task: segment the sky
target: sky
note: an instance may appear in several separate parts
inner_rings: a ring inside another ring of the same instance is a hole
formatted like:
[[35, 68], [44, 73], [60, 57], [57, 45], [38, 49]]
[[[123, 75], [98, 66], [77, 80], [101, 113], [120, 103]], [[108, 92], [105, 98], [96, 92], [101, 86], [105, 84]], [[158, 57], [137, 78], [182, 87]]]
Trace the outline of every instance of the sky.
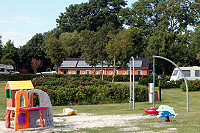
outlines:
[[[65, 12], [65, 8], [72, 4], [79, 4], [87, 2], [89, 2], [89, 0], [1, 0], [0, 3], [0, 34], [2, 37], [1, 39], [3, 43], [4, 46], [8, 40], [10, 40], [14, 42], [15, 47], [23, 46], [24, 45], [37, 33], [43, 33], [51, 30], [55, 28], [56, 28], [56, 20], [60, 14], [61, 13]], [[128, 0], [128, 6], [131, 6], [136, 0]]]

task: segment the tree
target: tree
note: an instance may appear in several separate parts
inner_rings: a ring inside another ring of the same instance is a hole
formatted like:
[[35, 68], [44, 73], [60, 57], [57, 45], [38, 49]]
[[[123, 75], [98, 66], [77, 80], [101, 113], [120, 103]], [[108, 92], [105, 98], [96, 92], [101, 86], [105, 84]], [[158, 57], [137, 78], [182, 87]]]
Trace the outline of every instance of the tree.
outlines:
[[199, 22], [199, 10], [198, 10], [200, 5], [199, 2], [192, 1], [188, 0], [176, 0], [178, 1], [170, 0], [156, 0], [152, 1], [148, 0], [141, 0], [137, 2], [135, 2], [132, 6], [131, 11], [130, 11], [128, 16], [127, 14], [128, 10], [126, 9], [123, 14], [125, 14], [126, 23], [135, 27], [139, 27], [145, 30], [146, 29], [150, 32], [151, 28], [155, 28], [160, 24], [158, 23], [162, 23], [162, 28], [163, 28], [175, 34], [177, 34], [183, 31], [187, 30], [187, 26], [189, 25], [194, 26]]
[[71, 58], [76, 58], [81, 56], [81, 44], [83, 39], [76, 31], [72, 33], [68, 32], [62, 33], [59, 38], [59, 39], [63, 46], [66, 52], [66, 57]]
[[123, 22], [119, 20], [119, 13], [123, 6], [124, 7], [126, 4], [127, 3], [123, 0], [89, 0], [91, 1], [85, 3], [79, 4], [70, 5], [63, 14], [62, 12], [59, 17], [56, 21], [58, 25], [58, 27], [57, 28], [61, 30], [63, 32], [71, 32], [75, 31], [75, 30], [79, 32], [86, 29], [92, 31], [97, 31], [98, 26], [99, 27], [101, 27], [105, 24], [113, 24], [115, 27], [115, 29], [122, 27], [123, 23]]
[[[173, 58], [173, 54], [176, 54], [173, 52], [176, 46], [175, 44], [174, 46], [173, 35], [173, 34], [164, 30], [156, 29], [155, 29], [152, 35], [152, 36], [149, 37], [148, 46], [146, 47], [145, 54], [149, 59], [152, 59], [153, 55], [156, 55], [165, 57], [170, 59]], [[165, 74], [165, 68], [167, 67], [166, 62], [167, 61], [160, 60], [159, 63], [161, 70], [162, 68], [162, 73]]]
[[2, 47], [3, 49], [3, 47], [1, 39], [2, 37], [0, 34], [0, 62], [3, 55]]
[[[193, 31], [191, 35], [190, 42], [191, 42], [189, 46], [190, 50], [190, 54], [191, 53], [193, 58], [195, 58], [195, 55], [198, 62], [199, 61], [200, 63], [200, 23], [196, 28], [194, 32]], [[199, 64], [197, 63], [197, 62], [193, 64], [195, 65]], [[196, 61], [194, 60], [190, 60], [194, 62]]]
[[63, 61], [65, 57], [65, 53], [63, 45], [61, 44], [59, 40], [54, 37], [55, 38], [50, 38], [49, 40], [48, 51], [47, 55], [48, 53], [48, 57], [50, 57], [51, 61], [56, 67], [56, 70], [60, 65], [61, 67], [62, 61]]
[[31, 66], [34, 71], [34, 73], [37, 73], [37, 69], [41, 67], [42, 67], [42, 61], [40, 59], [32, 58], [30, 64], [31, 62]]
[[15, 68], [16, 70], [16, 63], [18, 62], [19, 58], [17, 50], [18, 49], [14, 47], [14, 41], [13, 43], [10, 39], [7, 43], [6, 41], [6, 44], [2, 49], [3, 56], [1, 60], [3, 62], [5, 62], [5, 59], [8, 64], [9, 62], [7, 61], [10, 61], [10, 65], [11, 63]]
[[81, 56], [85, 61], [88, 64], [94, 67], [94, 76], [96, 72], [96, 66], [99, 62], [100, 63], [99, 57], [100, 55], [100, 51], [101, 49], [99, 48], [100, 44], [99, 46], [98, 36], [97, 32], [86, 30], [85, 30], [81, 32], [81, 36], [84, 38], [83, 43], [81, 50], [82, 50], [82, 54]]
[[119, 33], [115, 34], [114, 34], [110, 32], [108, 35], [110, 39], [107, 45], [106, 46], [106, 51], [108, 55], [109, 58], [113, 60], [113, 77], [112, 82], [114, 82], [114, 79], [116, 71], [116, 62], [117, 58], [116, 60], [117, 55], [118, 55], [124, 50], [126, 50], [130, 48], [129, 35], [130, 34], [129, 30], [123, 29], [125, 30], [121, 30]]
[[31, 71], [32, 73], [32, 68], [30, 64], [30, 63], [32, 59], [33, 58], [40, 59], [43, 63], [44, 61], [43, 66], [37, 71], [46, 71], [46, 69], [50, 67], [51, 64], [50, 59], [47, 58], [46, 49], [44, 41], [45, 37], [45, 34], [38, 33], [34, 35], [27, 43], [27, 44], [19, 48], [20, 60], [20, 69], [28, 69], [30, 73]]
[[111, 26], [113, 25], [103, 25], [103, 26], [98, 28], [97, 35], [98, 39], [97, 37], [98, 41], [97, 42], [99, 43], [97, 43], [99, 50], [99, 51], [97, 59], [100, 61], [101, 65], [101, 69], [102, 73], [101, 72], [102, 80], [104, 80], [103, 73], [103, 68], [104, 62], [108, 60], [107, 54], [105, 48], [108, 43], [109, 39], [108, 34], [109, 32], [113, 32], [114, 33], [116, 31], [114, 27]]

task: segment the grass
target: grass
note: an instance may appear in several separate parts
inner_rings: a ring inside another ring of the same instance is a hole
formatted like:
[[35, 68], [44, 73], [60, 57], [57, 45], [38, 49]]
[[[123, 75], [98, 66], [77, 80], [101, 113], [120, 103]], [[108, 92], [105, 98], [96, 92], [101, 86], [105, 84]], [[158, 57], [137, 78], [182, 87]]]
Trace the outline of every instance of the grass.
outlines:
[[[185, 92], [178, 88], [174, 89], [162, 89], [162, 101], [160, 102], [156, 102], [156, 106], [163, 105], [168, 105], [174, 108], [175, 112], [179, 114], [177, 116], [176, 118], [170, 117], [170, 121], [171, 120], [175, 122], [165, 123], [162, 122], [166, 119], [163, 119], [165, 118], [159, 119], [154, 116], [150, 119], [141, 120], [137, 121], [132, 121], [131, 123], [135, 126], [140, 128], [135, 131], [140, 132], [150, 131], [153, 132], [163, 132], [167, 131], [171, 132], [186, 133], [191, 132], [191, 133], [200, 131], [200, 107], [199, 100], [200, 92], [189, 92], [189, 112], [187, 112], [186, 107], [186, 92]], [[139, 114], [146, 115], [144, 111], [147, 107], [151, 107], [154, 105], [147, 102], [139, 102], [135, 103], [135, 109], [134, 111], [129, 109], [129, 103], [115, 104], [111, 104], [89, 105], [78, 105], [74, 106], [73, 105], [74, 109], [78, 110], [78, 113], [92, 113], [98, 115], [104, 115], [127, 114]], [[6, 103], [5, 94], [5, 90], [6, 82], [0, 82], [0, 119], [2, 120], [5, 116]], [[119, 129], [122, 127], [104, 127], [106, 128], [85, 129], [77, 130], [80, 132], [87, 132], [91, 133], [96, 132], [126, 132]], [[62, 113], [62, 109], [66, 107], [67, 106], [53, 106], [53, 114]], [[129, 83], [123, 83], [121, 84], [125, 84], [129, 85]], [[177, 129], [174, 132], [173, 129]], [[127, 128], [129, 128], [128, 126], [127, 124]]]

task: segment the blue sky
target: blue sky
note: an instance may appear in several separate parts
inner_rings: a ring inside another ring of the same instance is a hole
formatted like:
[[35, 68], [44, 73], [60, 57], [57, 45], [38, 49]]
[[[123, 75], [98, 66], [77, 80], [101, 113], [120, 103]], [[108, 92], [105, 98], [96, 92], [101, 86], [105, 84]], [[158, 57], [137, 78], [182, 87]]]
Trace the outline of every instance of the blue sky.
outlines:
[[[61, 12], [65, 12], [65, 8], [72, 4], [78, 4], [87, 2], [90, 0], [1, 0], [0, 3], [0, 35], [2, 35], [2, 40], [4, 45], [9, 39], [13, 41], [14, 41], [15, 48], [26, 44], [26, 42], [30, 40], [36, 33], [43, 33], [48, 31], [51, 30], [56, 27], [56, 20], [60, 14]], [[129, 6], [138, 0], [128, 0], [128, 6]]]

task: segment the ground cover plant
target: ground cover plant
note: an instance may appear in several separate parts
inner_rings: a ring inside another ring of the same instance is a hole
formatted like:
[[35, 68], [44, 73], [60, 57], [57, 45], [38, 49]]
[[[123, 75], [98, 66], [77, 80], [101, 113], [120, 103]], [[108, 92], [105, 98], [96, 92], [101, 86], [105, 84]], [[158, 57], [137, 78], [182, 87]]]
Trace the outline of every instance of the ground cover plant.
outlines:
[[[50, 97], [53, 106], [54, 105], [63, 105], [82, 104], [86, 104], [113, 103], [117, 103], [128, 102], [129, 100], [129, 95], [130, 93], [129, 86], [121, 84], [114, 84], [110, 82], [106, 81], [103, 81], [99, 79], [94, 79], [93, 77], [89, 76], [88, 77], [84, 76], [71, 77], [67, 76], [68, 77], [48, 77], [44, 78], [42, 77], [34, 78], [32, 81], [35, 88], [35, 89], [39, 89], [45, 91]], [[148, 88], [144, 86], [136, 86], [135, 90], [135, 100], [139, 102], [147, 101], [148, 97]]]

